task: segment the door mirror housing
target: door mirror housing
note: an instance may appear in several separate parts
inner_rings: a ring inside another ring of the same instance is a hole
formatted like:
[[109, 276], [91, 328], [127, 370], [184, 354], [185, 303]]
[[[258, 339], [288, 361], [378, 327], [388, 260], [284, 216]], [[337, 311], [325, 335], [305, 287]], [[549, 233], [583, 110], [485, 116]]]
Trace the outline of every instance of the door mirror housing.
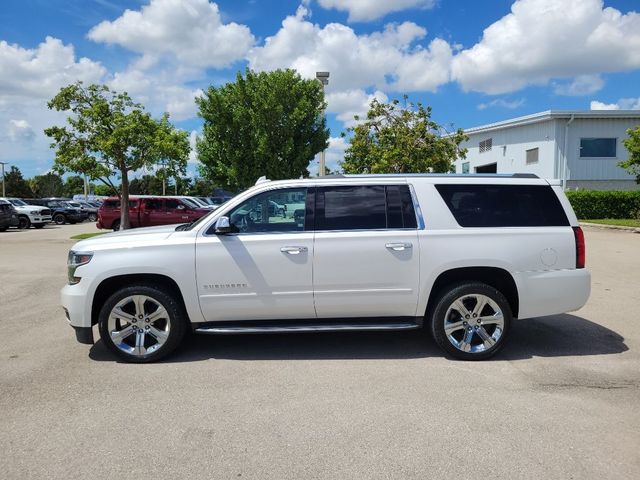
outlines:
[[234, 227], [230, 223], [229, 217], [223, 216], [217, 219], [215, 226], [214, 233], [220, 235], [234, 232]]
[[180, 204], [175, 208], [178, 210], [184, 210], [187, 208], [184, 205]]

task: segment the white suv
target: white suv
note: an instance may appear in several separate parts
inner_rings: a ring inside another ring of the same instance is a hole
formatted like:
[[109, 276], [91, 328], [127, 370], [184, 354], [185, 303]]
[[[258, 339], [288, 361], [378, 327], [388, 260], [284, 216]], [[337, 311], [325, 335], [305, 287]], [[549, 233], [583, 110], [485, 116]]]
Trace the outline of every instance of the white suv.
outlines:
[[15, 207], [19, 220], [19, 229], [26, 229], [32, 226], [38, 229], [43, 227], [52, 221], [51, 211], [49, 208], [41, 206], [30, 205], [18, 198], [10, 198], [0, 197], [0, 198], [9, 202]]
[[[223, 334], [320, 331], [429, 329], [438, 345], [455, 358], [484, 360], [497, 352], [504, 344], [514, 317], [527, 318], [573, 311], [584, 305], [590, 293], [590, 274], [584, 267], [585, 250], [583, 234], [561, 187], [531, 175], [503, 175], [333, 176], [306, 180], [262, 181], [195, 223], [131, 230], [104, 235], [76, 243], [69, 255], [69, 284], [62, 291], [62, 304], [80, 342], [93, 344], [92, 326], [98, 324], [102, 341], [120, 357], [133, 362], [155, 361], [176, 349], [188, 329], [205, 334]], [[273, 205], [284, 206], [284, 213]]]

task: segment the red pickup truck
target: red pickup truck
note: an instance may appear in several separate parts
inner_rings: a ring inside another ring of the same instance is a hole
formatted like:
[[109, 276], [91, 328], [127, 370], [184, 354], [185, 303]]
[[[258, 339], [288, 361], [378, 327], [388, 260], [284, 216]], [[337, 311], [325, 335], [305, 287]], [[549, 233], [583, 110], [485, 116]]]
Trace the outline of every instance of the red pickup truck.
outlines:
[[[155, 196], [130, 196], [129, 201], [130, 228], [186, 223], [192, 222], [212, 211], [210, 209], [202, 208], [183, 198]], [[117, 197], [106, 198], [98, 210], [97, 227], [101, 229], [109, 229], [118, 230], [120, 226], [121, 202]]]

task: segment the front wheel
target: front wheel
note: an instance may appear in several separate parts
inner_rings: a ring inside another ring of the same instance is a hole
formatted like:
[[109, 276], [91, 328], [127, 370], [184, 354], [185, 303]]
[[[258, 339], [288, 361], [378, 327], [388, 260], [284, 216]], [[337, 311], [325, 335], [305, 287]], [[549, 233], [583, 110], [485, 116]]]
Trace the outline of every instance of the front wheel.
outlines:
[[114, 232], [119, 230], [120, 228], [120, 220], [115, 220], [112, 225], [112, 229]]
[[23, 216], [19, 217], [19, 223], [18, 228], [21, 229], [27, 229], [30, 227], [31, 223], [28, 217], [24, 217]]
[[53, 222], [57, 225], [63, 225], [66, 223], [66, 219], [64, 215], [62, 214], [55, 214], [53, 218]]
[[104, 304], [99, 315], [99, 328], [101, 337], [108, 348], [125, 361], [136, 363], [146, 363], [158, 360], [173, 352], [179, 345], [184, 337], [187, 325], [187, 318], [181, 306], [171, 293], [150, 285], [135, 285], [123, 288], [112, 295]]
[[92, 213], [91, 212], [88, 216], [88, 220], [91, 222], [95, 222], [97, 219], [97, 215]]
[[464, 282], [449, 287], [440, 296], [432, 312], [431, 321], [431, 332], [437, 344], [453, 357], [465, 360], [480, 360], [488, 358], [497, 353], [503, 345], [509, 332], [512, 315], [509, 303], [502, 293], [489, 285], [477, 282]]

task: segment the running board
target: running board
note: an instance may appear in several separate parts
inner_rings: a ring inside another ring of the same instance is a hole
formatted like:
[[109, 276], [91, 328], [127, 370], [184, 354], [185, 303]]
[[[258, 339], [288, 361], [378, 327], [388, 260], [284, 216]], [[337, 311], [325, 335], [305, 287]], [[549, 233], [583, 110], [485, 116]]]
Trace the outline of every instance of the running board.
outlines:
[[195, 327], [193, 332], [203, 334], [214, 334], [218, 335], [231, 334], [251, 334], [284, 333], [323, 332], [368, 331], [384, 331], [411, 330], [421, 328], [421, 319], [404, 319], [393, 321], [388, 320], [352, 321], [338, 321], [334, 319], [292, 322], [294, 321], [280, 322], [267, 321], [259, 322], [227, 322], [213, 323]]

